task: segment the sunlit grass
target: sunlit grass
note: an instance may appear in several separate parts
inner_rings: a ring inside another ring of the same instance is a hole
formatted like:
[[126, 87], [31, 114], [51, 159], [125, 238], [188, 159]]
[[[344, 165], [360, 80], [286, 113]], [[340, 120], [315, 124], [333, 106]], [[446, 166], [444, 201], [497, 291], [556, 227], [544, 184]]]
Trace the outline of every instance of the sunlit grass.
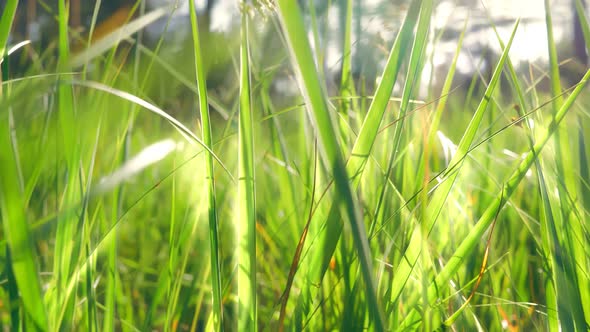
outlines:
[[[589, 203], [586, 84], [590, 71], [573, 88], [563, 88], [550, 14], [545, 22], [549, 41], [548, 91], [521, 78], [509, 57], [520, 22], [514, 22], [511, 37], [494, 41], [503, 47], [488, 81], [475, 76], [468, 86], [452, 84], [464, 35], [458, 36], [456, 53], [439, 94], [418, 95], [423, 69], [439, 41], [431, 32], [433, 1], [411, 1], [392, 45], [382, 45], [388, 52], [374, 92], [352, 64], [354, 0], [342, 1], [342, 61], [337, 86], [331, 86], [332, 69], [324, 68], [324, 10], [290, 1], [277, 1], [276, 6], [242, 4], [241, 22], [226, 40], [208, 30], [207, 19], [191, 15], [186, 49], [174, 54], [165, 34], [150, 47], [138, 43], [133, 34], [175, 8], [145, 11], [110, 35], [74, 52], [69, 30], [67, 1], [60, 0], [55, 17], [59, 30], [54, 49], [47, 49], [28, 69], [17, 72], [10, 67], [7, 41], [17, 2], [9, 1], [0, 23], [0, 47], [3, 51], [0, 120], [0, 211], [2, 218], [0, 260], [5, 264], [0, 279], [0, 325], [18, 330], [163, 331], [208, 330], [434, 330], [448, 327], [458, 330], [585, 330], [590, 320], [587, 223]], [[581, 19], [587, 46], [590, 42], [588, 21]], [[293, 85], [290, 96], [277, 87]], [[122, 47], [121, 40], [131, 38], [131, 48]], [[219, 83], [220, 67], [230, 68]], [[225, 53], [210, 52], [212, 43]]]

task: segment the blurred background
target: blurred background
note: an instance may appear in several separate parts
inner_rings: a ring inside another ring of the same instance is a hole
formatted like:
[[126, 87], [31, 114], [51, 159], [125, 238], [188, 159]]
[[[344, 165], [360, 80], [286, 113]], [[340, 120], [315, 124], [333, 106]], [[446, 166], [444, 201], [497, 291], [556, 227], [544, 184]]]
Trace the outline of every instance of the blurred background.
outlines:
[[[486, 1], [470, 0], [438, 0], [434, 14], [431, 38], [437, 38], [435, 53], [430, 50], [431, 62], [425, 69], [423, 76], [436, 81], [445, 73], [455, 51], [457, 38], [466, 23], [466, 38], [458, 62], [459, 80], [488, 73], [500, 50], [497, 42], [496, 31], [503, 39], [507, 38], [515, 19], [521, 18], [521, 25], [510, 55], [513, 62], [525, 73], [529, 64], [547, 62], [547, 45], [543, 1], [537, 0], [509, 1], [505, 0]], [[142, 14], [161, 7], [173, 8], [171, 14], [148, 25], [142, 32], [141, 42], [152, 46], [163, 39], [169, 41], [168, 48], [169, 56], [178, 58], [189, 37], [188, 1], [184, 0], [153, 0], [141, 1], [129, 0], [91, 1], [71, 0], [70, 5], [70, 24], [73, 45], [82, 45], [90, 39], [97, 41]], [[353, 70], [357, 76], [364, 76], [367, 82], [373, 82], [381, 71], [386, 60], [384, 56], [397, 32], [409, 1], [357, 0], [355, 8], [353, 39]], [[221, 44], [225, 47], [230, 34], [236, 31], [240, 11], [237, 0], [197, 0], [195, 4], [200, 18], [200, 33], [211, 37], [206, 47], [218, 50], [211, 57], [219, 64], [212, 76], [226, 76], [219, 74], [231, 66], [230, 55], [235, 49], [226, 49], [218, 53]], [[587, 61], [582, 32], [575, 14], [575, 0], [555, 0], [550, 2], [553, 18], [554, 33], [563, 64], [562, 69], [572, 82], [577, 80]], [[51, 47], [57, 35], [57, 1], [26, 0], [19, 3], [19, 8], [11, 39], [12, 44], [28, 39], [37, 47], [39, 53]], [[308, 1], [300, 0], [300, 4], [305, 8], [309, 20], [309, 4], [313, 5], [322, 30], [320, 47], [324, 49], [323, 72], [336, 73], [340, 72], [341, 42], [343, 33], [345, 1]], [[279, 39], [267, 35], [265, 50], [275, 50], [281, 47]], [[254, 7], [273, 11], [272, 1], [254, 1]], [[267, 29], [271, 20], [256, 22], [259, 30]], [[26, 57], [12, 65], [16, 66], [28, 63]], [[235, 48], [238, 44], [234, 42], [229, 44]], [[580, 4], [585, 7], [585, 1], [581, 0]], [[337, 76], [327, 78], [337, 80]], [[4, 0], [0, 4], [3, 9]]]

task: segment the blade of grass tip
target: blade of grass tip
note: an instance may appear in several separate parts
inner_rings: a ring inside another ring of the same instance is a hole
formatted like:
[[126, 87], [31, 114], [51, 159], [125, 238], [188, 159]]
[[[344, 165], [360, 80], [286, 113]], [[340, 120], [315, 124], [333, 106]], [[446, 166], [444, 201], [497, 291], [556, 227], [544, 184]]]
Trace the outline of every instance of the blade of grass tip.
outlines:
[[436, 134], [438, 130], [443, 111], [444, 111], [453, 80], [456, 69], [457, 62], [459, 57], [467, 27], [468, 19], [465, 19], [463, 29], [460, 35], [458, 40], [456, 49], [455, 54], [450, 66], [441, 91], [441, 97], [436, 107], [433, 117], [431, 121], [430, 128], [428, 136], [428, 145], [432, 147], [435, 145]]
[[[589, 273], [587, 264], [575, 263], [586, 261], [587, 257], [585, 250], [589, 244], [585, 235], [584, 222], [576, 217], [580, 215], [581, 208], [578, 193], [579, 181], [575, 180], [575, 173], [570, 170], [575, 169], [571, 151], [569, 128], [558, 128], [555, 137], [557, 158], [555, 160], [558, 174], [563, 184], [557, 186], [559, 194], [563, 226], [558, 228], [563, 234], [564, 244], [567, 249], [566, 261], [571, 259], [574, 269], [574, 275], [569, 277], [573, 280], [577, 280], [578, 294], [572, 294], [572, 300], [581, 301], [580, 295], [586, 298], [590, 291], [590, 284], [587, 280]], [[551, 91], [554, 97], [561, 95], [561, 89], [557, 51], [553, 35], [552, 21], [549, 0], [544, 0], [549, 56]], [[575, 324], [580, 328], [585, 328], [586, 322], [590, 322], [590, 304], [585, 306], [580, 302], [573, 305], [572, 309], [583, 308], [583, 315], [574, 315]], [[563, 97], [554, 99], [553, 107], [555, 113], [563, 103]], [[572, 197], [571, 201], [567, 200], [568, 195]]]
[[[212, 154], [206, 154], [204, 161], [205, 165], [208, 190], [208, 212], [209, 226], [211, 277], [213, 300], [213, 320], [215, 330], [220, 331], [223, 329], [223, 308], [221, 294], [221, 277], [220, 248], [216, 201], [215, 194], [215, 180]], [[193, 40], [193, 49], [195, 60], [195, 66], [201, 123], [203, 143], [212, 149], [213, 145], [208, 105], [206, 78], [203, 66], [197, 18], [194, 0], [189, 0], [189, 8]]]
[[[421, 1], [415, 0], [410, 4], [408, 12], [391, 50], [380, 82], [376, 90], [375, 95], [370, 104], [369, 109], [360, 130], [347, 163], [346, 168], [355, 189], [359, 186], [363, 171], [378, 133], [385, 112], [404, 56], [407, 48], [412, 39], [413, 29], [419, 13]], [[335, 249], [341, 228], [338, 228], [338, 233], [330, 232], [324, 232], [319, 241], [321, 248], [325, 248], [326, 252], [319, 250], [310, 264], [311, 272], [311, 279], [313, 283], [319, 284], [328, 266], [329, 261]], [[326, 207], [323, 203], [314, 215], [318, 223], [326, 220], [339, 220], [338, 209], [332, 209], [327, 218], [327, 211], [320, 213], [321, 209]], [[310, 234], [311, 239], [316, 235]]]
[[[20, 181], [16, 149], [16, 142], [12, 141], [11, 128], [13, 122], [9, 117], [11, 113], [6, 111], [0, 119], [0, 168], [0, 212], [4, 235], [7, 241], [8, 258], [6, 263], [10, 264], [10, 268], [18, 289], [11, 289], [15, 295], [19, 293], [22, 304], [22, 318], [34, 324], [28, 327], [34, 330], [49, 331], [46, 310], [42, 296], [42, 291], [36, 261], [36, 255], [31, 234], [25, 212], [26, 208], [22, 189], [24, 185]], [[13, 321], [14, 326], [19, 326], [19, 321]]]
[[[248, 32], [248, 15], [244, 9], [242, 13], [240, 59], [240, 101], [239, 124], [239, 144], [238, 161], [239, 165], [237, 202], [238, 206], [237, 227], [237, 237], [236, 256], [238, 260], [238, 331], [257, 331], [256, 267], [256, 215], [254, 159], [253, 124], [250, 83], [249, 55]], [[242, 5], [247, 5], [246, 1], [242, 1]]]
[[287, 39], [293, 65], [297, 75], [299, 85], [314, 122], [315, 128], [320, 137], [322, 156], [327, 167], [334, 172], [334, 182], [338, 195], [336, 199], [341, 210], [341, 214], [350, 225], [358, 255], [365, 283], [369, 313], [373, 319], [375, 329], [380, 331], [385, 329], [384, 320], [376, 291], [376, 287], [373, 277], [372, 260], [364, 224], [351, 188], [335, 130], [333, 121], [330, 115], [324, 93], [318, 75], [298, 4], [290, 0], [279, 0], [277, 4], [282, 27]]
[[[121, 286], [118, 283], [119, 279], [117, 268], [118, 263], [117, 254], [117, 248], [118, 230], [116, 227], [117, 221], [122, 214], [121, 209], [123, 190], [123, 184], [118, 184], [112, 194], [111, 221], [105, 220], [105, 226], [113, 230], [107, 237], [113, 240], [108, 241], [107, 266], [106, 287], [104, 303], [104, 315], [102, 327], [105, 332], [111, 331], [116, 329], [116, 325], [117, 309], [121, 312], [122, 308], [117, 308], [117, 288]], [[118, 162], [125, 163], [128, 158], [127, 144], [117, 144], [116, 153]]]
[[[350, 98], [356, 95], [352, 73], [352, 22], [353, 0], [347, 0], [344, 16], [345, 20], [343, 39], [341, 78], [340, 91], [340, 95], [343, 97], [340, 103], [340, 109], [341, 117], [339, 117], [340, 121], [344, 121], [346, 123], [340, 125], [340, 133], [345, 142], [348, 143], [348, 139], [350, 139], [350, 132], [346, 131], [348, 121], [351, 119], [350, 114], [358, 114], [358, 102]], [[354, 119], [358, 119], [358, 117], [351, 117]], [[356, 125], [352, 128], [358, 128]], [[345, 5], [341, 2], [341, 6]]]
[[176, 119], [164, 111], [153, 104], [139, 97], [129, 93], [103, 84], [98, 82], [89, 81], [71, 80], [69, 82], [75, 85], [98, 90], [111, 94], [136, 104], [167, 120], [189, 143], [193, 144], [195, 143], [199, 145], [209, 153], [218, 162], [232, 182], [235, 182], [234, 178], [229, 170], [217, 155], [199, 138], [189, 129]]
[[[412, 174], [412, 176], [404, 176], [404, 172], [411, 167], [398, 167], [394, 169], [393, 166], [398, 157], [403, 134], [409, 135], [409, 132], [404, 132], [405, 119], [409, 105], [413, 92], [419, 81], [423, 66], [423, 60], [425, 51], [425, 47], [428, 39], [432, 8], [432, 0], [424, 0], [421, 7], [416, 34], [412, 47], [408, 69], [402, 92], [402, 100], [400, 104], [399, 115], [400, 121], [396, 122], [394, 129], [390, 158], [388, 164], [388, 173], [394, 170], [397, 178], [401, 193], [406, 188], [405, 184], [417, 178], [420, 179], [424, 177], [422, 173], [424, 169], [420, 168], [417, 173]], [[420, 181], [416, 181], [412, 189], [420, 186]]]
[[[5, 3], [2, 15], [0, 19], [0, 60], [4, 60], [4, 59], [8, 54], [8, 50], [7, 45], [10, 34], [18, 5], [18, 1], [14, 0], [10, 0]], [[0, 83], [7, 80], [8, 76], [8, 61], [2, 61], [2, 69], [1, 67], [2, 76], [0, 79]], [[2, 89], [3, 85], [0, 84], [0, 97], [2, 94]]]
[[[501, 191], [489, 205], [468, 235], [462, 242], [430, 286], [428, 290], [428, 298], [431, 303], [437, 299], [437, 295], [442, 292], [458, 269], [465, 261], [464, 257], [470, 255], [475, 247], [479, 242], [481, 237], [492, 223], [497, 210], [504, 206], [541, 152], [545, 145], [552, 136], [572, 106], [574, 102], [583, 90], [587, 82], [590, 78], [590, 70], [588, 70], [582, 79], [554, 116], [547, 129], [534, 146], [523, 159], [503, 186]], [[414, 308], [406, 317], [400, 328], [414, 325], [419, 319], [420, 313]]]
[[[391, 301], [396, 302], [404, 287], [421, 252], [420, 245], [423, 237], [427, 237], [443, 207], [447, 197], [459, 172], [455, 171], [438, 186], [431, 199], [428, 205], [424, 219], [424, 225], [417, 225], [412, 235], [403, 257], [395, 271], [391, 289]], [[509, 41], [494, 71], [493, 75], [481, 101], [458, 146], [455, 154], [449, 164], [452, 165], [462, 161], [467, 154], [476, 134], [493, 92], [500, 77], [504, 63], [506, 59], [520, 20], [517, 20], [512, 31]], [[422, 234], [422, 230], [426, 230], [426, 234]]]

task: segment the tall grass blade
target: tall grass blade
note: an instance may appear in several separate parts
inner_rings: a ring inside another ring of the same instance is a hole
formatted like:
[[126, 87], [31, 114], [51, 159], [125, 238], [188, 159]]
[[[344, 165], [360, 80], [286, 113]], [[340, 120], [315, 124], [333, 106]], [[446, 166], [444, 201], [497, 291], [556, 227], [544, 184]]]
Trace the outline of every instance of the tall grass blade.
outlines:
[[[419, 83], [419, 79], [422, 72], [425, 47], [428, 40], [430, 23], [432, 10], [432, 1], [428, 0], [423, 0], [421, 6], [416, 33], [410, 56], [410, 61], [404, 83], [398, 118], [402, 119], [396, 122], [394, 129], [392, 143], [393, 141], [392, 149], [388, 166], [388, 170], [392, 169], [394, 161], [398, 158], [400, 151], [400, 147], [402, 143], [402, 134], [404, 134], [404, 128], [406, 115], [413, 92], [415, 88]], [[404, 176], [406, 167], [399, 167], [395, 170], [397, 175], [398, 185], [403, 193], [405, 183], [408, 178], [414, 178], [414, 174], [409, 177]]]
[[[32, 324], [24, 324], [28, 330], [49, 331], [47, 314], [42, 297], [42, 292], [36, 260], [37, 255], [34, 246], [34, 239], [31, 233], [25, 211], [26, 207], [23, 189], [24, 185], [21, 180], [18, 157], [15, 149], [17, 145], [12, 132], [14, 125], [11, 112], [2, 112], [0, 120], [0, 169], [2, 176], [0, 176], [0, 214], [2, 221], [3, 233], [6, 238], [7, 244], [6, 248], [9, 267], [16, 282], [11, 284], [19, 288], [11, 290], [22, 301], [21, 316], [26, 321]], [[19, 321], [12, 321], [14, 328], [19, 325]], [[18, 306], [17, 302], [13, 304], [14, 306]]]
[[[221, 299], [221, 277], [220, 248], [216, 201], [215, 194], [215, 177], [213, 165], [213, 159], [211, 154], [205, 154], [205, 165], [208, 190], [208, 209], [211, 269], [211, 278], [213, 298], [213, 313], [214, 329], [220, 332], [223, 328], [223, 309]], [[201, 121], [203, 143], [212, 149], [213, 145], [211, 131], [211, 123], [209, 115], [206, 80], [201, 51], [198, 25], [194, 0], [189, 0], [189, 7], [192, 31], [196, 73]]]
[[[237, 197], [238, 213], [236, 222], [237, 236], [236, 256], [238, 260], [237, 280], [238, 284], [238, 331], [258, 331], [257, 327], [256, 256], [256, 210], [254, 160], [253, 117], [250, 78], [248, 30], [248, 17], [246, 12], [242, 12], [241, 33], [240, 60], [240, 96], [238, 166], [238, 193]], [[243, 1], [244, 6], [247, 1]]]
[[[402, 61], [413, 35], [413, 29], [420, 10], [420, 0], [415, 0], [411, 3], [406, 17], [389, 55], [382, 78], [378, 86], [360, 130], [347, 163], [347, 171], [355, 189], [360, 185], [363, 171], [376, 139], [383, 116], [387, 108], [390, 96], [401, 66]], [[333, 207], [330, 211], [330, 206], [328, 202], [322, 201], [314, 215], [312, 223], [328, 223], [328, 229], [324, 229], [319, 235], [309, 233], [309, 238], [319, 237], [317, 246], [323, 250], [314, 250], [313, 258], [308, 260], [310, 269], [308, 277], [311, 283], [320, 284], [336, 246], [341, 230], [341, 224], [336, 228], [330, 227], [330, 223], [339, 221], [339, 210]]]
[[352, 119], [358, 119], [354, 114], [359, 114], [358, 104], [356, 100], [350, 98], [356, 95], [352, 72], [352, 27], [353, 5], [353, 0], [348, 0], [340, 4], [343, 8], [345, 3], [345, 10], [344, 17], [345, 19], [343, 39], [341, 79], [340, 88], [340, 94], [342, 97], [340, 104], [340, 116], [339, 118], [342, 123], [340, 126], [340, 131], [345, 143], [348, 142], [348, 135], [346, 129], [351, 118], [350, 115], [353, 114]]
[[[579, 116], [579, 126], [578, 137], [580, 161], [581, 177], [582, 185], [581, 183], [581, 188], [583, 199], [584, 211], [590, 211], [590, 169], [587, 150], [587, 142], [586, 138], [587, 128], [581, 116]], [[589, 49], [590, 43], [590, 24], [585, 14], [585, 6], [582, 2], [582, 0], [575, 0], [575, 6], [578, 19], [582, 32], [586, 49]]]
[[466, 19], [461, 33], [458, 40], [457, 45], [453, 59], [450, 66], [441, 91], [441, 97], [438, 103], [437, 103], [435, 111], [431, 120], [430, 127], [427, 144], [432, 147], [435, 143], [436, 136], [440, 123], [443, 113], [447, 105], [447, 101], [451, 90], [452, 84], [455, 74], [457, 63], [463, 43], [464, 38], [467, 27], [468, 19]]
[[[81, 238], [78, 231], [84, 216], [80, 214], [80, 219], [74, 214], [65, 214], [58, 219], [55, 243], [54, 275], [51, 288], [45, 296], [49, 299], [52, 325], [50, 329], [68, 329], [74, 314], [74, 297], [67, 289], [67, 285], [74, 279], [73, 269], [79, 257]], [[79, 190], [82, 186], [80, 174], [80, 146], [76, 143], [79, 138], [78, 120], [73, 99], [73, 93], [71, 85], [59, 84], [57, 88], [57, 104], [58, 120], [62, 134], [60, 148], [64, 151], [67, 174], [62, 203], [65, 206], [73, 206], [81, 201], [82, 196]], [[69, 71], [70, 50], [68, 33], [69, 7], [65, 0], [59, 0], [58, 5], [58, 19], [59, 31], [58, 50], [59, 54], [58, 71], [64, 73]]]
[[[390, 52], [381, 80], [378, 86], [351, 152], [349, 159], [346, 165], [347, 173], [352, 181], [352, 185], [356, 190], [361, 182], [362, 174], [378, 133], [381, 122], [388, 105], [390, 96], [401, 66], [402, 61], [412, 39], [414, 29], [420, 9], [421, 1], [414, 0], [411, 4]], [[312, 257], [302, 260], [300, 270], [305, 271], [308, 284], [297, 303], [296, 316], [302, 316], [304, 311], [308, 308], [313, 293], [316, 289], [315, 285], [320, 284], [328, 267], [337, 245], [342, 229], [338, 207], [327, 200], [321, 200], [312, 220], [308, 238], [312, 239], [317, 238], [314, 248], [319, 248], [311, 251]], [[312, 226], [326, 224], [324, 228]]]
[[361, 267], [361, 271], [364, 278], [369, 311], [375, 325], [375, 329], [380, 331], [385, 329], [385, 323], [376, 292], [376, 287], [373, 276], [372, 260], [364, 224], [359, 212], [358, 205], [352, 191], [338, 141], [335, 129], [320, 81], [306, 34], [298, 4], [288, 0], [278, 1], [278, 7], [281, 23], [288, 40], [288, 45], [301, 90], [314, 122], [315, 129], [319, 135], [323, 161], [327, 168], [334, 172], [334, 179], [337, 195], [336, 199], [338, 203], [343, 219], [350, 224]]
[[[575, 309], [573, 318], [577, 329], [586, 329], [590, 318], [590, 283], [588, 279], [589, 273], [586, 249], [590, 244], [590, 242], [586, 236], [588, 229], [584, 227], [585, 221], [580, 218], [582, 209], [580, 205], [579, 191], [579, 182], [572, 171], [574, 164], [568, 128], [563, 127], [557, 129], [555, 137], [557, 158], [555, 160], [558, 177], [559, 211], [561, 215], [556, 219], [558, 229], [562, 231], [562, 240], [567, 253], [563, 257], [565, 266], [571, 266], [566, 270], [572, 273], [569, 277], [570, 282], [577, 281], [578, 292], [567, 294], [558, 295], [558, 301], [561, 296], [567, 296], [573, 303], [571, 309]], [[556, 113], [563, 103], [557, 54], [557, 48], [553, 35], [553, 27], [549, 1], [544, 0], [545, 7], [550, 73], [551, 92], [554, 97], [553, 109]], [[586, 299], [586, 303], [581, 303], [580, 295]], [[583, 314], [576, 309], [583, 308]], [[560, 316], [565, 313], [560, 310]], [[560, 291], [560, 284], [556, 290]]]
[[[548, 262], [548, 268], [551, 278], [547, 278], [547, 281], [545, 285], [547, 294], [547, 309], [548, 321], [550, 330], [555, 331], [561, 329], [569, 331], [574, 331], [575, 312], [580, 310], [578, 298], [574, 296], [576, 290], [572, 289], [575, 284], [572, 280], [568, 280], [568, 274], [571, 274], [571, 269], [566, 266], [569, 260], [561, 258], [566, 254], [560, 243], [556, 222], [553, 216], [554, 212], [552, 206], [551, 200], [548, 194], [545, 178], [540, 169], [537, 173], [539, 184], [539, 189], [542, 202], [542, 224], [541, 224], [544, 255]], [[578, 306], [578, 308], [572, 308], [572, 300], [574, 300], [573, 306]]]
[[[536, 174], [539, 181], [539, 186], [542, 203], [541, 209], [543, 214], [541, 225], [541, 231], [547, 236], [543, 236], [540, 246], [544, 252], [545, 257], [548, 261], [547, 266], [552, 277], [547, 279], [545, 283], [545, 290], [547, 319], [550, 332], [559, 330], [558, 308], [555, 279], [558, 271], [553, 267], [555, 262], [551, 262], [553, 250], [560, 244], [553, 243], [555, 233], [552, 231], [555, 224], [553, 219], [551, 206], [549, 200], [542, 167], [539, 158], [534, 160]], [[516, 92], [518, 100], [518, 104], [521, 110], [526, 109], [526, 101], [524, 91], [520, 84], [515, 70], [511, 60], [507, 59], [508, 75], [509, 82]], [[530, 150], [534, 150], [534, 132], [530, 121], [525, 121], [526, 125], [528, 144]], [[503, 49], [505, 46], [495, 26], [493, 27], [498, 41]]]

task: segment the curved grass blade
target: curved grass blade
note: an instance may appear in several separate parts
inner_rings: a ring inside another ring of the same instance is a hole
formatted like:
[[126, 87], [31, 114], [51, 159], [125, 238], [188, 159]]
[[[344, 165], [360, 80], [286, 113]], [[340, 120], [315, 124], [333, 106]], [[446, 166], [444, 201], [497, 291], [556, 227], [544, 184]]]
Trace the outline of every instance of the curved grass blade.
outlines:
[[141, 98], [127, 92], [96, 82], [89, 81], [71, 80], [72, 84], [98, 90], [120, 97], [145, 108], [170, 122], [189, 143], [196, 143], [205, 149], [220, 165], [233, 182], [235, 181], [231, 173], [216, 154], [199, 138], [190, 130], [180, 122], [163, 110]]
[[[458, 174], [457, 170], [447, 177], [435, 191], [426, 210], [426, 214], [423, 225], [417, 225], [411, 237], [410, 241], [401, 261], [395, 271], [391, 289], [391, 301], [396, 302], [404, 287], [421, 252], [421, 244], [423, 237], [427, 237], [443, 207], [447, 197], [451, 189]], [[490, 100], [492, 94], [500, 77], [504, 63], [506, 59], [519, 22], [518, 20], [514, 26], [510, 39], [494, 71], [492, 78], [478, 107], [467, 129], [458, 146], [455, 154], [449, 164], [452, 165], [462, 161], [467, 154], [476, 134]], [[462, 164], [458, 164], [459, 169]]]
[[[348, 161], [346, 165], [347, 173], [352, 181], [352, 187], [356, 189], [359, 186], [363, 171], [379, 131], [379, 127], [381, 123], [403, 59], [413, 34], [413, 29], [419, 13], [421, 1], [414, 0], [411, 4], [401, 29], [395, 41], [388, 58], [382, 78], [378, 86], [354, 145]], [[318, 234], [313, 234], [311, 228], [308, 237], [312, 239], [318, 237], [316, 246], [322, 250], [314, 250], [314, 255], [311, 259], [303, 260], [302, 264], [308, 267], [307, 277], [312, 284], [319, 284], [323, 278], [335, 249], [342, 227], [339, 221], [339, 212], [337, 208], [322, 200], [313, 217], [312, 224], [326, 223], [327, 227]], [[333, 223], [339, 223], [333, 227]]]
[[[220, 331], [223, 329], [223, 308], [221, 300], [221, 278], [220, 247], [217, 213], [217, 207], [215, 195], [215, 177], [213, 165], [213, 159], [211, 154], [205, 154], [205, 165], [208, 190], [208, 212], [209, 226], [211, 277], [213, 300], [213, 322], [215, 330]], [[208, 104], [206, 80], [206, 75], [203, 66], [197, 18], [194, 0], [190, 0], [189, 4], [190, 18], [192, 31], [195, 63], [196, 78], [198, 90], [199, 107], [200, 111], [203, 143], [211, 149], [213, 145], [212, 140], [211, 127]]]
[[337, 195], [336, 200], [344, 220], [350, 224], [352, 231], [365, 283], [369, 311], [377, 330], [384, 330], [385, 323], [376, 292], [376, 285], [373, 279], [372, 261], [364, 224], [358, 209], [358, 205], [352, 192], [344, 162], [338, 142], [333, 120], [330, 115], [322, 86], [320, 82], [301, 16], [300, 10], [296, 2], [288, 0], [277, 1], [281, 24], [287, 38], [292, 61], [297, 75], [300, 88], [312, 117], [316, 130], [320, 137], [320, 142], [322, 157], [327, 168], [334, 172], [334, 179]]
[[[497, 210], [503, 207], [515, 191], [520, 182], [525, 176], [527, 172], [534, 162], [545, 145], [552, 136], [572, 106], [574, 102], [581, 93], [590, 77], [590, 70], [588, 70], [580, 82], [569, 97], [565, 101], [550, 123], [545, 133], [539, 139], [532, 149], [515, 169], [494, 200], [490, 202], [487, 208], [473, 228], [467, 236], [461, 243], [455, 252], [430, 286], [428, 290], [428, 298], [431, 304], [436, 300], [439, 293], [444, 289], [458, 269], [465, 262], [464, 257], [470, 255], [475, 247], [479, 242], [481, 237], [493, 221]], [[418, 311], [414, 309], [406, 316], [399, 330], [415, 325], [420, 320]]]

